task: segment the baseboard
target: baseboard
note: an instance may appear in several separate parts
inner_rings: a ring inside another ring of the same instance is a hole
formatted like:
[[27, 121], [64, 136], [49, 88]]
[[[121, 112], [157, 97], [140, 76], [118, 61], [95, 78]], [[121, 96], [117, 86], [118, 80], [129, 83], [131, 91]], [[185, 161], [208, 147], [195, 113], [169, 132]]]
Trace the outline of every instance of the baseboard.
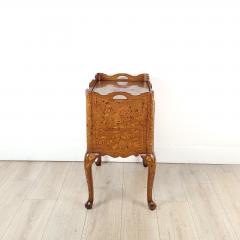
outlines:
[[[155, 147], [155, 153], [158, 163], [188, 163], [211, 164], [240, 164], [240, 146], [186, 146], [164, 146], [162, 147]], [[70, 157], [67, 151], [62, 154], [58, 154], [57, 156], [49, 155], [35, 156], [27, 157], [22, 159], [14, 158], [6, 157], [1, 160], [13, 160], [17, 161], [21, 160], [28, 161], [83, 161], [84, 157], [84, 153], [72, 153]], [[103, 161], [116, 162], [140, 162], [143, 160], [139, 157], [132, 156], [127, 158], [114, 158], [107, 156], [103, 157]]]
[[[162, 163], [184, 163], [207, 164], [240, 164], [240, 146], [235, 147], [225, 146], [167, 146], [163, 147], [155, 148], [155, 153], [157, 160], [157, 162]], [[141, 158], [132, 157], [124, 158], [118, 158], [104, 157], [104, 161], [115, 162], [140, 162]]]
[[240, 146], [233, 147], [227, 146], [171, 146], [165, 147], [155, 148], [155, 152], [158, 159], [157, 160], [158, 162], [169, 163], [191, 163], [214, 164], [240, 164]]

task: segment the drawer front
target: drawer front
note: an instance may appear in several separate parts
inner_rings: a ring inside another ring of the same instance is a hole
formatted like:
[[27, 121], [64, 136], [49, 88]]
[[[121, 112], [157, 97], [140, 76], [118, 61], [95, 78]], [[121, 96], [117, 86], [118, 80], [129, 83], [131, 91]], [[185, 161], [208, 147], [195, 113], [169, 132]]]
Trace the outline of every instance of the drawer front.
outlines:
[[146, 134], [143, 129], [124, 129], [126, 130], [120, 129], [95, 129], [94, 132], [95, 132], [94, 137], [94, 151], [114, 156], [125, 156], [137, 153], [142, 153], [146, 151], [145, 147], [145, 143], [146, 139], [145, 138]]

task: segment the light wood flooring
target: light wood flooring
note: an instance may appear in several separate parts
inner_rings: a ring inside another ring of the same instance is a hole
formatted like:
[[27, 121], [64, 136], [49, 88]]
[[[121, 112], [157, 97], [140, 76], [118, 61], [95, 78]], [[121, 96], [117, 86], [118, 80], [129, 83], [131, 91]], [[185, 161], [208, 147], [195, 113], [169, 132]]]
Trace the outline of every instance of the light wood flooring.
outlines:
[[93, 166], [93, 170], [95, 190], [95, 202], [92, 210], [86, 210], [83, 205], [87, 199], [87, 192], [83, 164], [78, 162], [32, 162], [0, 161], [0, 240], [7, 240], [143, 240], [240, 240], [240, 165], [204, 165], [182, 164], [158, 164], [154, 187], [154, 196], [158, 206], [156, 211], [148, 210], [146, 199], [146, 187], [147, 169], [139, 163], [103, 163], [101, 167]]

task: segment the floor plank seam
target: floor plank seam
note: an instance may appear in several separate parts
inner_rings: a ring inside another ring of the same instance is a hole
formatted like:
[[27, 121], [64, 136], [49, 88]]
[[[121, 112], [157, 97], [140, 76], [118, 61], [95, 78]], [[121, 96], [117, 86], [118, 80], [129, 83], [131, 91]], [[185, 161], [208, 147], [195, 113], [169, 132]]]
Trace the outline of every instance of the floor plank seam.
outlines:
[[[47, 219], [45, 226], [44, 226], [41, 238], [41, 240], [43, 240], [43, 238], [47, 229], [47, 227], [54, 211], [56, 207], [57, 203], [58, 202], [61, 191], [62, 191], [65, 180], [66, 180], [68, 171], [66, 171], [65, 174], [64, 178], [62, 182], [60, 190], [56, 199], [55, 200], [54, 204], [50, 213]], [[73, 163], [69, 164], [68, 163], [67, 169], [69, 169], [71, 164]]]
[[[10, 174], [6, 177], [5, 175], [2, 179], [0, 179], [1, 188], [3, 186], [8, 179], [8, 177], [9, 179], [11, 175]], [[6, 171], [8, 171], [6, 170], [10, 168], [10, 166], [14, 163], [10, 163], [5, 170]], [[1, 182], [2, 181], [4, 182]]]
[[[85, 211], [85, 216], [83, 226], [81, 235], [80, 240], [82, 240], [85, 228], [85, 227], [86, 223], [85, 225], [87, 219], [87, 215], [89, 210], [86, 209], [84, 205]], [[95, 178], [97, 173], [97, 169], [100, 168], [96, 166], [96, 170], [94, 172], [92, 177], [93, 177], [94, 180]], [[87, 184], [85, 181], [85, 186]], [[85, 164], [81, 164], [83, 165]], [[83, 167], [85, 166], [81, 166]]]
[[214, 185], [209, 175], [209, 173], [207, 173], [208, 178], [210, 183], [217, 198], [220, 204], [220, 205], [222, 208], [224, 212], [226, 217], [229, 222], [233, 232], [236, 239], [238, 239], [238, 236], [236, 232], [234, 227], [233, 227], [231, 219], [229, 219], [229, 216], [219, 195], [216, 190], [215, 191]]
[[203, 240], [200, 237], [198, 232], [196, 223], [193, 212], [188, 196], [185, 184], [182, 178], [182, 175], [181, 177], [181, 185], [182, 185], [186, 200], [187, 204], [187, 205], [189, 208], [190, 216], [192, 220], [193, 224], [195, 228], [195, 229], [192, 230], [196, 233], [196, 236], [198, 240]]
[[85, 210], [85, 215], [84, 219], [83, 228], [81, 234], [80, 240], [82, 240], [85, 227], [85, 225], [87, 217], [87, 210]]
[[60, 191], [58, 193], [56, 200], [57, 202], [59, 199], [59, 197], [61, 193], [65, 182], [68, 175], [69, 170], [68, 172], [68, 170], [73, 163], [71, 161], [71, 164], [68, 164], [67, 169], [65, 172], [65, 175], [61, 185]]
[[125, 167], [124, 169], [124, 163], [122, 163], [122, 194], [121, 209], [121, 219], [120, 234], [120, 240], [122, 239], [122, 228], [123, 214], [123, 204], [124, 190], [123, 192], [124, 186], [124, 171]]
[[[4, 238], [7, 233], [8, 228], [9, 229], [11, 225], [14, 220], [14, 219], [17, 215], [23, 205], [23, 204], [27, 199], [28, 201], [27, 197], [31, 191], [40, 174], [41, 170], [40, 170], [35, 179], [35, 181], [34, 179], [30, 187], [29, 186], [29, 190], [26, 193], [24, 198], [23, 198], [22, 202], [17, 209], [14, 215], [10, 221], [10, 222], [7, 227], [5, 232], [2, 236], [1, 239], [5, 239]], [[10, 176], [10, 174], [9, 176], [6, 180], [11, 177]], [[12, 162], [8, 167], [13, 164]]]
[[[158, 211], [161, 206], [162, 205], [158, 202], [156, 202], [157, 206], [158, 209], [154, 210], [156, 211], [155, 215], [156, 213], [156, 217], [158, 229], [158, 239], [160, 240], [160, 228], [158, 215]], [[155, 189], [154, 187], [153, 195], [155, 200], [156, 200], [156, 196]]]
[[192, 211], [190, 205], [189, 201], [187, 199], [186, 203], [188, 207], [191, 219], [192, 219], [193, 224], [195, 228], [194, 230], [193, 228], [193, 231], [195, 234], [198, 240], [201, 240], [198, 233], [196, 226], [196, 223], [194, 219]]
[[236, 174], [236, 172], [231, 170], [231, 172], [238, 182], [240, 183], [240, 179], [238, 174]]
[[45, 232], [50, 220], [54, 210], [56, 206], [57, 200], [55, 200], [54, 204], [50, 213], [48, 217], [45, 225], [42, 233], [41, 240], [43, 239]]
[[[146, 196], [145, 192], [146, 174], [147, 168], [142, 168], [138, 163], [121, 163], [116, 166], [114, 162], [103, 163], [101, 168], [93, 165], [93, 181], [96, 185], [96, 208], [88, 211], [83, 205], [88, 192], [84, 174], [84, 166], [82, 162], [74, 166], [75, 162], [67, 162], [60, 166], [52, 162], [49, 170], [47, 163], [39, 165], [24, 165], [12, 163], [6, 166], [6, 172], [2, 170], [0, 174], [5, 177], [0, 179], [0, 186], [2, 199], [0, 207], [0, 240], [19, 239], [31, 239], [35, 237], [40, 240], [66, 239], [93, 240], [109, 239], [124, 240], [132, 239], [137, 240], [144, 239], [161, 240], [165, 239], [178, 240], [182, 239], [187, 240], [223, 239], [240, 240], [238, 203], [240, 198], [238, 187], [240, 180], [238, 174], [240, 168], [221, 165], [210, 166], [183, 164], [179, 167], [175, 164], [171, 165], [157, 165], [162, 169], [157, 169], [152, 194], [159, 207], [153, 212], [146, 212], [147, 208], [145, 204]], [[36, 182], [42, 190], [34, 194]], [[48, 174], [44, 177], [40, 176], [45, 172], [48, 168]], [[112, 181], [116, 175], [118, 180]], [[105, 195], [104, 190], [108, 191]]]
[[44, 163], [41, 167], [41, 168], [35, 179], [33, 180], [33, 184], [31, 186], [29, 191], [26, 195], [26, 196], [25, 200], [30, 200], [28, 197], [32, 190], [37, 181], [41, 174], [42, 168], [43, 170], [44, 165], [47, 165]]
[[[184, 183], [181, 175], [180, 174], [181, 184], [182, 188], [183, 188], [186, 201], [187, 205], [188, 206], [190, 215], [193, 222], [193, 224], [195, 228], [195, 229], [192, 230], [195, 232], [198, 239], [199, 240], [201, 240], [197, 230], [196, 222], [195, 222], [192, 210], [190, 204], [189, 199], [188, 199]], [[185, 165], [184, 166], [185, 168]]]
[[[5, 232], [2, 236], [1, 239], [5, 239], [4, 238], [7, 233], [8, 228], [9, 229], [11, 225], [14, 220], [14, 219], [17, 215], [23, 205], [23, 204], [27, 199], [28, 201], [27, 197], [31, 190], [32, 190], [33, 186], [35, 183], [35, 182], [39, 176], [41, 171], [39, 171], [39, 173], [37, 175], [36, 179], [34, 180], [29, 188], [29, 189], [26, 193], [24, 198], [23, 198], [22, 202], [17, 209], [14, 215], [10, 221], [10, 222], [7, 227]], [[12, 162], [11, 164], [13, 164]], [[10, 179], [10, 176], [9, 177]]]
[[7, 227], [6, 228], [5, 232], [4, 233], [1, 238], [2, 239], [4, 239], [5, 235], [7, 234], [8, 230], [10, 227], [15, 218], [23, 205], [23, 203], [24, 203], [26, 199], [23, 199], [21, 203], [17, 209], [14, 215], [11, 219]]

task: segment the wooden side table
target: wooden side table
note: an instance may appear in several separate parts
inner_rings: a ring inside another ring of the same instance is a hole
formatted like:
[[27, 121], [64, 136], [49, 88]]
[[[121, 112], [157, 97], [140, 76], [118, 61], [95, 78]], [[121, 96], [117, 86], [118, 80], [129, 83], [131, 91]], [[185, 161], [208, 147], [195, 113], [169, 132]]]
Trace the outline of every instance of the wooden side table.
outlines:
[[148, 74], [142, 74], [135, 76], [123, 73], [116, 74], [111, 76], [101, 73], [97, 73], [94, 80], [89, 84], [89, 89], [86, 90], [87, 114], [87, 151], [85, 157], [84, 164], [88, 187], [89, 197], [85, 205], [86, 209], [91, 209], [93, 204], [94, 196], [92, 173], [92, 165], [95, 160], [97, 166], [101, 166], [101, 156], [106, 155], [114, 157], [127, 157], [131, 155], [141, 156], [143, 160], [143, 165], [148, 168], [147, 191], [147, 198], [149, 209], [154, 210], [156, 205], [152, 198], [152, 191], [156, 165], [156, 161], [153, 148], [154, 118], [154, 96]]

